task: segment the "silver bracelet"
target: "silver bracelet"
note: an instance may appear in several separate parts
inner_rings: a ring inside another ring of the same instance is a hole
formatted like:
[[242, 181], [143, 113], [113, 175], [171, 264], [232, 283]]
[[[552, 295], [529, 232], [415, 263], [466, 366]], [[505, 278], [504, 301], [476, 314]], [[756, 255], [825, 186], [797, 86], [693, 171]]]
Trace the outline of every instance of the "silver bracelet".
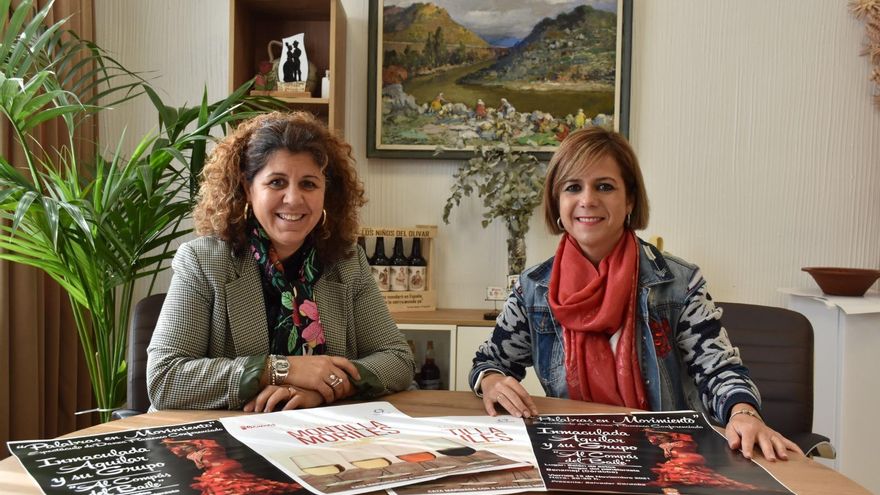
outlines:
[[763, 420], [760, 415], [753, 411], [748, 409], [740, 409], [740, 410], [733, 412], [730, 416], [728, 421], [732, 420], [734, 416], [738, 415], [739, 414], [745, 414], [755, 418], [762, 422], [763, 422]]

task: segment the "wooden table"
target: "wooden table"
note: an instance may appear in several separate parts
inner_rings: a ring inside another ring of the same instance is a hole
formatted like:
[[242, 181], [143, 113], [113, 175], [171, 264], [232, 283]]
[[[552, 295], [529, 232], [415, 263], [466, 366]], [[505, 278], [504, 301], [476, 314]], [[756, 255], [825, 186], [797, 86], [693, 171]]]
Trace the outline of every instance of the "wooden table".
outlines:
[[[788, 487], [799, 495], [823, 495], [830, 494], [843, 495], [870, 494], [866, 489], [837, 472], [803, 456], [798, 456], [786, 462], [768, 462], [758, 456], [756, 460]], [[383, 398], [411, 416], [449, 416], [480, 415], [485, 414], [481, 400], [468, 392], [436, 391], [410, 391], [396, 394]], [[246, 414], [239, 411], [164, 411], [140, 415], [80, 430], [68, 436], [78, 436], [213, 419], [220, 417]], [[10, 457], [0, 462], [0, 494], [37, 494], [41, 493], [15, 457]], [[534, 400], [541, 413], [593, 413], [626, 412], [623, 408], [569, 400], [538, 397]]]

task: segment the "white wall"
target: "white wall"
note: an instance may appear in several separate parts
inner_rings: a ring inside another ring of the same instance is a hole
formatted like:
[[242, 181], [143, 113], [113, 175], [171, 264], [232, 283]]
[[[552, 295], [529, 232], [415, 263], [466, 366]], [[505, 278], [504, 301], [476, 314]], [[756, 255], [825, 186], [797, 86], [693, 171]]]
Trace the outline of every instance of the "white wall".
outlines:
[[782, 305], [782, 297], [773, 291], [779, 286], [812, 286], [812, 280], [799, 269], [804, 266], [880, 267], [880, 110], [870, 104], [869, 61], [859, 56], [865, 28], [848, 13], [846, 1], [817, 0], [710, 2], [696, 1], [650, 2], [637, 0], [634, 18], [633, 122], [631, 136], [642, 160], [653, 208], [650, 232], [665, 236], [668, 250], [701, 264], [716, 298]]
[[[665, 236], [667, 249], [702, 266], [716, 299], [782, 305], [776, 287], [812, 285], [800, 267], [814, 265], [880, 267], [880, 111], [870, 104], [869, 62], [859, 55], [864, 27], [847, 13], [847, 1], [807, 0], [743, 0], [736, 2], [681, 0], [658, 2], [635, 0], [631, 137], [643, 165], [652, 207], [651, 227], [643, 234]], [[481, 210], [477, 201], [469, 201], [454, 211], [451, 226], [442, 225], [442, 210], [458, 161], [365, 159], [368, 0], [343, 0], [348, 20], [346, 137], [352, 144], [371, 201], [362, 212], [367, 225], [440, 224], [435, 270], [439, 305], [447, 307], [484, 307], [484, 286], [502, 284], [506, 269], [505, 233], [501, 224], [480, 229]], [[156, 70], [158, 86], [166, 91], [171, 103], [197, 102], [205, 84], [214, 96], [227, 90], [228, 5], [226, 1], [96, 0], [97, 41], [133, 69]], [[130, 133], [140, 134], [155, 125], [156, 118], [147, 101], [121, 109], [116, 117], [102, 120], [102, 136], [106, 139], [127, 125]], [[548, 236], [536, 216], [527, 240], [530, 265], [552, 255], [557, 240]]]

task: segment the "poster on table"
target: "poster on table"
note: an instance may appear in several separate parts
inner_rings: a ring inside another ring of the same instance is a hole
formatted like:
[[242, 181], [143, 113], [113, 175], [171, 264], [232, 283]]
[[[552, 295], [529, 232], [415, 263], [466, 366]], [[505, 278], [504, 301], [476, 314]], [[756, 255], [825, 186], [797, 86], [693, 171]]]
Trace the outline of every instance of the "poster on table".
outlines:
[[308, 492], [245, 445], [228, 434], [219, 421], [208, 421], [63, 439], [8, 442], [9, 448], [45, 494], [96, 494], [111, 495], [136, 493], [142, 495], [208, 494], [231, 495], [246, 493], [261, 495], [304, 494]]
[[421, 422], [440, 431], [444, 437], [450, 438], [475, 450], [487, 450], [506, 458], [527, 463], [524, 467], [498, 471], [482, 472], [446, 477], [426, 482], [390, 489], [391, 494], [404, 495], [464, 494], [496, 495], [521, 492], [528, 490], [544, 490], [544, 484], [539, 473], [529, 437], [522, 419], [505, 415], [496, 417], [482, 416], [436, 417], [417, 418]]
[[788, 494], [792, 492], [756, 463], [743, 457], [741, 453], [730, 449], [725, 438], [709, 424], [702, 414], [692, 411], [650, 413], [566, 415], [544, 415], [525, 421], [542, 476], [548, 490], [606, 493], [650, 494]]
[[387, 402], [371, 402], [308, 410], [298, 410], [220, 419], [231, 434], [248, 445], [284, 472], [315, 493], [350, 495], [386, 489], [456, 475], [524, 467], [529, 464], [505, 457], [479, 444], [474, 447], [422, 418], [411, 418]]

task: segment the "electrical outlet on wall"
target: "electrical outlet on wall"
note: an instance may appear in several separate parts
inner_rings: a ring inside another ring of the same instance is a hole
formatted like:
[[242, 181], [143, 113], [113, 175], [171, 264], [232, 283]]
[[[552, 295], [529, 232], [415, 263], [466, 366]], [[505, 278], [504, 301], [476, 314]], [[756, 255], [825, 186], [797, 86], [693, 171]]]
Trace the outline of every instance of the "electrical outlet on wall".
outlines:
[[491, 286], [486, 288], [486, 300], [497, 301], [505, 300], [507, 296], [508, 292], [504, 287], [495, 286]]

